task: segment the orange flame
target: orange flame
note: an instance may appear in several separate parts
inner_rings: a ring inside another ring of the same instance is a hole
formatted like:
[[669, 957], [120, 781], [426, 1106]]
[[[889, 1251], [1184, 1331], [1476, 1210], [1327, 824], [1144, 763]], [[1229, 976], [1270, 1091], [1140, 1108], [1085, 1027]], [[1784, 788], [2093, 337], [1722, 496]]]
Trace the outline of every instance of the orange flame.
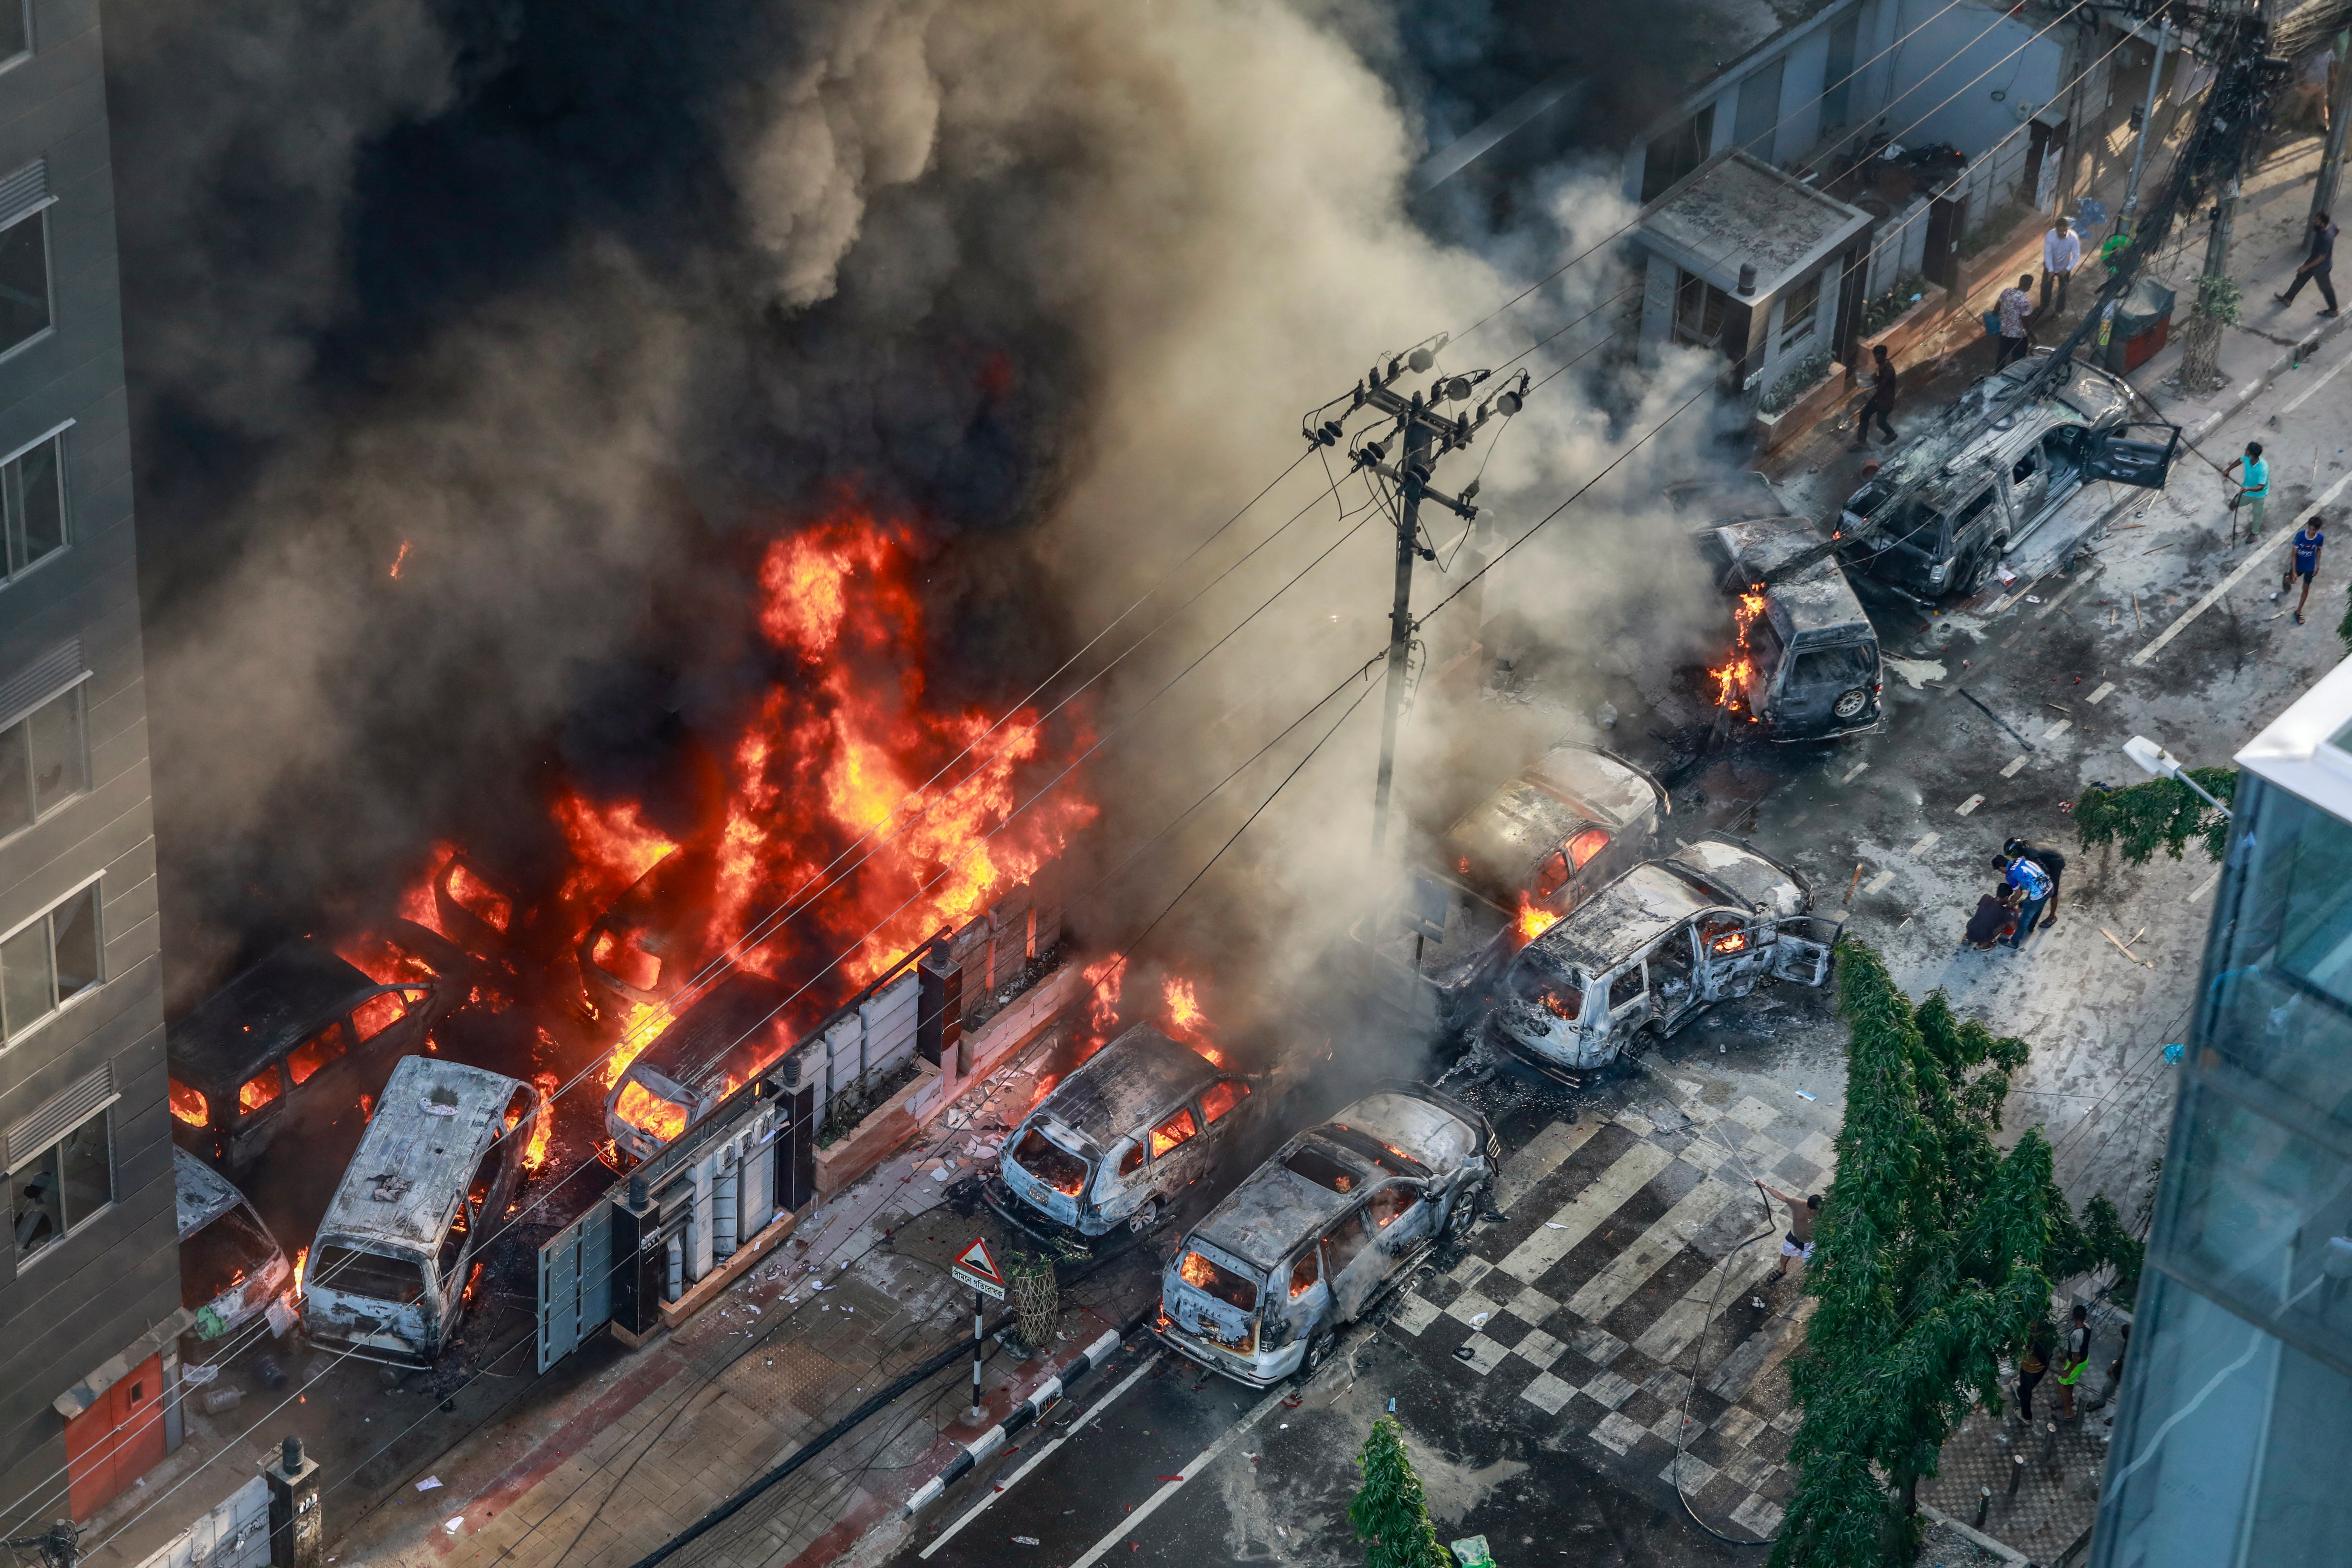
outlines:
[[554, 1110], [552, 1102], [558, 1090], [559, 1081], [557, 1075], [551, 1072], [542, 1072], [533, 1076], [533, 1082], [547, 1101], [541, 1109], [525, 1152], [523, 1163], [527, 1174], [536, 1173], [545, 1162], [553, 1128]]
[[293, 1261], [291, 1283], [286, 1298], [289, 1305], [299, 1309], [301, 1299], [303, 1280], [309, 1248], [306, 1245], [299, 1248]]
[[1735, 611], [1737, 639], [1731, 657], [1724, 666], [1707, 671], [1717, 684], [1717, 705], [1731, 711], [1738, 711], [1746, 681], [1756, 672], [1748, 639], [1751, 627], [1767, 605], [1763, 584], [1759, 584], [1741, 595]]
[[1522, 893], [1516, 921], [1516, 931], [1522, 945], [1534, 941], [1562, 918], [1559, 913], [1537, 904]]
[[1077, 1054], [1081, 1061], [1101, 1048], [1116, 1027], [1127, 960], [1121, 953], [1097, 962], [1083, 970], [1083, 978], [1090, 992], [1086, 1023], [1082, 1031]]
[[663, 1142], [672, 1141], [687, 1129], [687, 1111], [685, 1108], [654, 1094], [636, 1080], [631, 1080], [623, 1089], [614, 1107], [616, 1114], [625, 1121]]
[[598, 806], [574, 793], [565, 792], [554, 802], [554, 816], [572, 851], [573, 868], [561, 890], [564, 900], [582, 899], [604, 902], [635, 881], [679, 846], [666, 836], [644, 823], [636, 802], [625, 801], [609, 806]]
[[206, 1125], [208, 1119], [208, 1102], [201, 1091], [170, 1079], [168, 1083], [169, 1100], [172, 1112], [175, 1118], [188, 1124], [200, 1127]]
[[1168, 1032], [1215, 1065], [1223, 1066], [1223, 1055], [1214, 1042], [1211, 1025], [1199, 1003], [1192, 981], [1171, 975], [1163, 982], [1163, 996], [1167, 1010]]
[[394, 561], [391, 565], [389, 574], [392, 579], [397, 579], [401, 576], [402, 569], [411, 551], [411, 542], [404, 540], [401, 543]]

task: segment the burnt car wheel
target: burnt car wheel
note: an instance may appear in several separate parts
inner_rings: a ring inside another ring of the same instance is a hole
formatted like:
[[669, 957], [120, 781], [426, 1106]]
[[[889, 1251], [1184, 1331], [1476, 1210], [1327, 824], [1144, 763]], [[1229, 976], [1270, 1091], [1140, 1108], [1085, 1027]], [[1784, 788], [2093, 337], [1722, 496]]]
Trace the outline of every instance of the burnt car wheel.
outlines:
[[1303, 1353], [1297, 1375], [1299, 1382], [1303, 1383], [1309, 1378], [1328, 1362], [1335, 1344], [1336, 1337], [1331, 1331], [1323, 1331], [1310, 1338]]
[[1868, 706], [1868, 694], [1864, 689], [1857, 688], [1843, 693], [1832, 706], [1833, 716], [1843, 721], [1850, 721], [1859, 717]]
[[1127, 1221], [1127, 1227], [1132, 1235], [1141, 1236], [1155, 1228], [1160, 1222], [1162, 1207], [1158, 1198], [1147, 1198], [1131, 1212]]

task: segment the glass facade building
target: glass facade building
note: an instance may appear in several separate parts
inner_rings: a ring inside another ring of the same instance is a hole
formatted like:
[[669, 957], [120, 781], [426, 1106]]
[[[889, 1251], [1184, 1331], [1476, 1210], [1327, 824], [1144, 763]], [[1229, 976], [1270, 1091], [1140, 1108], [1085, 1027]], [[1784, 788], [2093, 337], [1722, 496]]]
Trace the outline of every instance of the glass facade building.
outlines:
[[2090, 1558], [2095, 1568], [2295, 1568], [2352, 1563], [2352, 662], [2332, 672], [2238, 755], [2240, 780], [2152, 1230], [2134, 1340]]

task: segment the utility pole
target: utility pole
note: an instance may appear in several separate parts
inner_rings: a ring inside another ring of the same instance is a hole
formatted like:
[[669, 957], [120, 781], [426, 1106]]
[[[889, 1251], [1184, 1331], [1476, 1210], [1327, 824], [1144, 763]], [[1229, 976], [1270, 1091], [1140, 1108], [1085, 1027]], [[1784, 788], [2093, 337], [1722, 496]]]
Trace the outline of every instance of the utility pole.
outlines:
[[2352, 119], [2352, 58], [2336, 61], [2336, 79], [2329, 100], [2327, 133], [2310, 211], [2313, 216], [2324, 212], [2333, 215], [2347, 144], [2347, 119]]
[[2134, 157], [2117, 226], [2126, 234], [2132, 233], [2137, 220], [2137, 199], [2148, 145], [2155, 132], [2155, 121], [2164, 60], [2169, 44], [2171, 32], [2168, 14], [2160, 25]]
[[1405, 423], [1395, 554], [1395, 570], [1381, 744], [1376, 784], [1373, 847], [1376, 856], [1383, 849], [1391, 789], [1395, 746], [1406, 686], [1412, 627], [1410, 607], [1412, 570], [1416, 555], [1433, 561], [1435, 553], [1420, 544], [1419, 509], [1424, 484], [1433, 468], [1429, 454], [1434, 440], [1423, 415], [1423, 395], [1415, 391], [1403, 416]]

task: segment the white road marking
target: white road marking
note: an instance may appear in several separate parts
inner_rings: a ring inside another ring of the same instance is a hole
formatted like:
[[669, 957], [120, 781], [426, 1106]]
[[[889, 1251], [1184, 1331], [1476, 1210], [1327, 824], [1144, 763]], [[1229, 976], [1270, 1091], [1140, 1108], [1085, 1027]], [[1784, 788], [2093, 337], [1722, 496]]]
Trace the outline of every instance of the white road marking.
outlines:
[[1530, 1285], [1612, 1215], [1618, 1207], [1666, 1167], [1674, 1157], [1655, 1144], [1642, 1141], [1632, 1145], [1620, 1158], [1553, 1215], [1550, 1221], [1506, 1256], [1497, 1269]]
[[1610, 1315], [1677, 1255], [1739, 1194], [1740, 1190], [1710, 1177], [1705, 1178], [1649, 1226], [1632, 1245], [1594, 1275], [1563, 1306], [1588, 1321], [1597, 1323]]
[[1288, 1389], [1278, 1386], [1223, 1436], [1184, 1467], [1176, 1479], [1164, 1485], [1124, 1519], [1121, 1524], [1071, 1564], [1069, 1568], [1091, 1568], [1194, 1477], [1233, 1446], [1288, 1394]]
[[[2000, 776], [2007, 778], [2015, 776], [2026, 764], [2028, 760], [2026, 756], [2021, 753], [2013, 759], [2000, 770]], [[1966, 814], [1968, 807], [1962, 807], [1962, 815]]]
[[1927, 833], [1910, 847], [1909, 854], [1915, 857], [1922, 856], [1939, 842], [1940, 837], [1938, 833], [1931, 831]]
[[1584, 1145], [1604, 1123], [1600, 1117], [1589, 1117], [1572, 1123], [1551, 1122], [1507, 1162], [1496, 1184], [1496, 1201], [1497, 1207], [1507, 1209]]
[[1069, 1430], [1034, 1452], [1031, 1458], [998, 1484], [971, 1510], [941, 1532], [919, 1553], [919, 1559], [927, 1559], [1032, 1470], [1130, 1388], [1167, 1352], [1157, 1351], [1142, 1362], [1106, 1396], [1085, 1412]]
[[2347, 471], [2314, 502], [2301, 510], [2288, 527], [2279, 529], [2268, 539], [2257, 543], [2237, 568], [2130, 658], [2132, 665], [2144, 666], [2158, 653], [2265, 561], [2275, 548], [2300, 528], [2301, 524], [2335, 501], [2352, 481], [2352, 471]]
[[1969, 816], [1983, 803], [1986, 797], [1979, 794], [1970, 796], [1956, 809], [1956, 815], [1963, 816]]
[[2202, 900], [2215, 887], [2221, 871], [2218, 868], [2188, 896], [2187, 902], [2193, 904]]
[[2088, 578], [2075, 583], [2042, 607], [2035, 618], [2038, 620], [2045, 618], [2059, 608], [2068, 597], [2086, 584]]
[[2291, 414], [2300, 407], [2302, 404], [2328, 384], [2352, 363], [2352, 353], [2348, 353], [2315, 381], [2298, 394], [2283, 407], [2281, 414]]
[[2045, 731], [2042, 739], [2045, 742], [2055, 740], [2071, 729], [2071, 720], [2062, 719], [2050, 726]]
[[1841, 778], [1840, 783], [1843, 784], [1850, 784], [1871, 766], [1866, 760], [1858, 763]]
[[1738, 1304], [1758, 1278], [1777, 1266], [1777, 1248], [1759, 1243], [1725, 1258], [1698, 1280], [1634, 1342], [1634, 1349], [1654, 1361], [1671, 1365], [1703, 1328], [1708, 1306], [1719, 1299], [1726, 1309]]
[[2102, 701], [2116, 689], [2114, 682], [2103, 682], [2085, 700], [2088, 704], [2096, 705]]
[[1892, 868], [1882, 871], [1864, 885], [1863, 891], [1866, 894], [1876, 894], [1883, 891], [1894, 880], [1895, 874]]

